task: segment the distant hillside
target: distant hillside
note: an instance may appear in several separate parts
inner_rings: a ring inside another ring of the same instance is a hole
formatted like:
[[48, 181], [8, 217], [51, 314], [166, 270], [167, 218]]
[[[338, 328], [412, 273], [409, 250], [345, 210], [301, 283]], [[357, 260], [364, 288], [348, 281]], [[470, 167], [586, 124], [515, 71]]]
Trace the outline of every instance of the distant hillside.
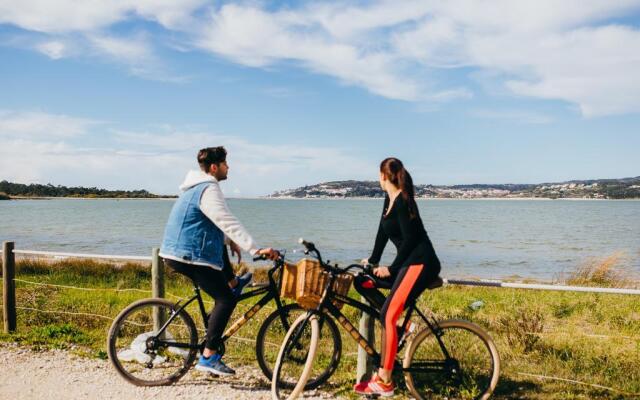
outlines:
[[24, 184], [14, 183], [4, 180], [0, 182], [0, 200], [4, 197], [72, 197], [95, 198], [152, 198], [171, 197], [169, 196], [159, 196], [144, 190], [127, 191], [121, 190], [110, 190], [95, 188], [76, 187], [56, 186], [49, 184], [45, 185], [39, 184]]
[[[582, 180], [576, 180], [558, 183], [524, 184], [479, 184], [446, 186], [426, 185], [415, 185], [416, 196], [422, 198], [571, 198], [616, 199], [640, 198], [640, 177], [633, 178]], [[275, 192], [268, 197], [281, 198], [326, 198], [383, 197], [383, 193], [378, 182], [349, 180], [328, 182]]]

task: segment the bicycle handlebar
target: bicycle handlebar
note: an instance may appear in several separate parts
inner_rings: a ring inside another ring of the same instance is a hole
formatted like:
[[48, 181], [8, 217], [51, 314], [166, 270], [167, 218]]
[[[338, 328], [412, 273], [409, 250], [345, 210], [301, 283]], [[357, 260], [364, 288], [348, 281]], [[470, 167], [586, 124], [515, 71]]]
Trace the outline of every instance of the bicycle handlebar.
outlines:
[[[333, 266], [328, 263], [323, 262], [321, 255], [313, 242], [309, 242], [302, 238], [299, 238], [298, 243], [303, 245], [305, 248], [305, 254], [313, 252], [323, 268], [335, 274], [341, 274], [348, 273], [352, 269], [360, 269], [364, 274], [373, 276], [373, 264], [351, 264], [343, 269], [336, 266]], [[268, 259], [267, 255], [260, 255], [252, 258], [254, 262]], [[273, 262], [284, 262], [284, 251], [279, 251], [280, 257]]]
[[[286, 252], [285, 250], [277, 250], [279, 254], [278, 258], [272, 261], [277, 262], [283, 262], [284, 260], [284, 256]], [[264, 254], [262, 254], [252, 258], [254, 262], [265, 260], [269, 260], [269, 258]]]
[[336, 274], [340, 274], [347, 273], [351, 269], [360, 269], [364, 273], [368, 275], [373, 275], [373, 264], [360, 265], [362, 264], [352, 264], [347, 267], [343, 269], [338, 268], [337, 265], [333, 266], [328, 263], [323, 262], [322, 258], [319, 251], [316, 247], [314, 243], [307, 241], [303, 238], [299, 238], [298, 242], [305, 247], [305, 254], [310, 254], [308, 253], [313, 252], [320, 263], [325, 269]]
[[314, 243], [306, 241], [301, 237], [300, 239], [299, 237], [298, 243], [303, 245], [306, 249], [308, 251], [317, 251], [316, 247], [315, 247]]

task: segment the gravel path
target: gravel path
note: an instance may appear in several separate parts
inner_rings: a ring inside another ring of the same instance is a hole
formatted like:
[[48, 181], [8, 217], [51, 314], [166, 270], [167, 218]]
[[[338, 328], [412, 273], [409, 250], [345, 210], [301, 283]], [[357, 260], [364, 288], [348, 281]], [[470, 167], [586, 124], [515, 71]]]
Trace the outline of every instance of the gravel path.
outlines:
[[[65, 351], [56, 350], [38, 352], [12, 344], [0, 346], [0, 399], [28, 400], [49, 399], [144, 399], [164, 400], [241, 399], [270, 399], [269, 383], [257, 368], [249, 367], [238, 367], [236, 377], [226, 378], [218, 378], [192, 370], [175, 385], [171, 386], [145, 388], [133, 386], [120, 377], [108, 361], [81, 357]], [[305, 399], [333, 399], [331, 395], [315, 391], [306, 394]]]

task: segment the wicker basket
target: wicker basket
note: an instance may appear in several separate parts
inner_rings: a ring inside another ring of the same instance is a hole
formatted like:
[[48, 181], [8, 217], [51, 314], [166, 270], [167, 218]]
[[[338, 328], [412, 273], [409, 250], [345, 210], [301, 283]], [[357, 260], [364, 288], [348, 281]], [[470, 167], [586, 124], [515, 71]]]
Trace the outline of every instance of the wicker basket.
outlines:
[[[308, 309], [315, 308], [319, 303], [323, 293], [329, 281], [329, 274], [321, 268], [320, 264], [315, 260], [303, 259], [296, 265], [290, 264], [286, 264], [283, 272], [283, 277], [281, 289], [281, 297], [295, 299], [303, 308]], [[334, 292], [343, 295], [347, 295], [354, 277], [349, 274], [344, 274], [336, 278], [333, 288]], [[333, 303], [341, 308], [342, 303]]]
[[296, 299], [297, 277], [297, 265], [288, 263], [285, 263], [282, 273], [282, 282], [280, 290], [280, 297], [294, 300]]

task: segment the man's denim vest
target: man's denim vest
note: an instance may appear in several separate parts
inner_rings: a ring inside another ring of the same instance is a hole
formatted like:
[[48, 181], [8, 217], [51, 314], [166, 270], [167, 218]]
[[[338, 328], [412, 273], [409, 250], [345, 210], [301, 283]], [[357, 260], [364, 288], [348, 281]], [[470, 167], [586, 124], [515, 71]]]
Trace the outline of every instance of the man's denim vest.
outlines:
[[224, 234], [200, 209], [200, 200], [204, 191], [209, 186], [211, 182], [203, 182], [192, 187], [181, 194], [172, 209], [166, 226], [160, 254], [169, 258], [191, 264], [204, 265], [210, 266], [218, 270], [222, 269], [223, 259]]

